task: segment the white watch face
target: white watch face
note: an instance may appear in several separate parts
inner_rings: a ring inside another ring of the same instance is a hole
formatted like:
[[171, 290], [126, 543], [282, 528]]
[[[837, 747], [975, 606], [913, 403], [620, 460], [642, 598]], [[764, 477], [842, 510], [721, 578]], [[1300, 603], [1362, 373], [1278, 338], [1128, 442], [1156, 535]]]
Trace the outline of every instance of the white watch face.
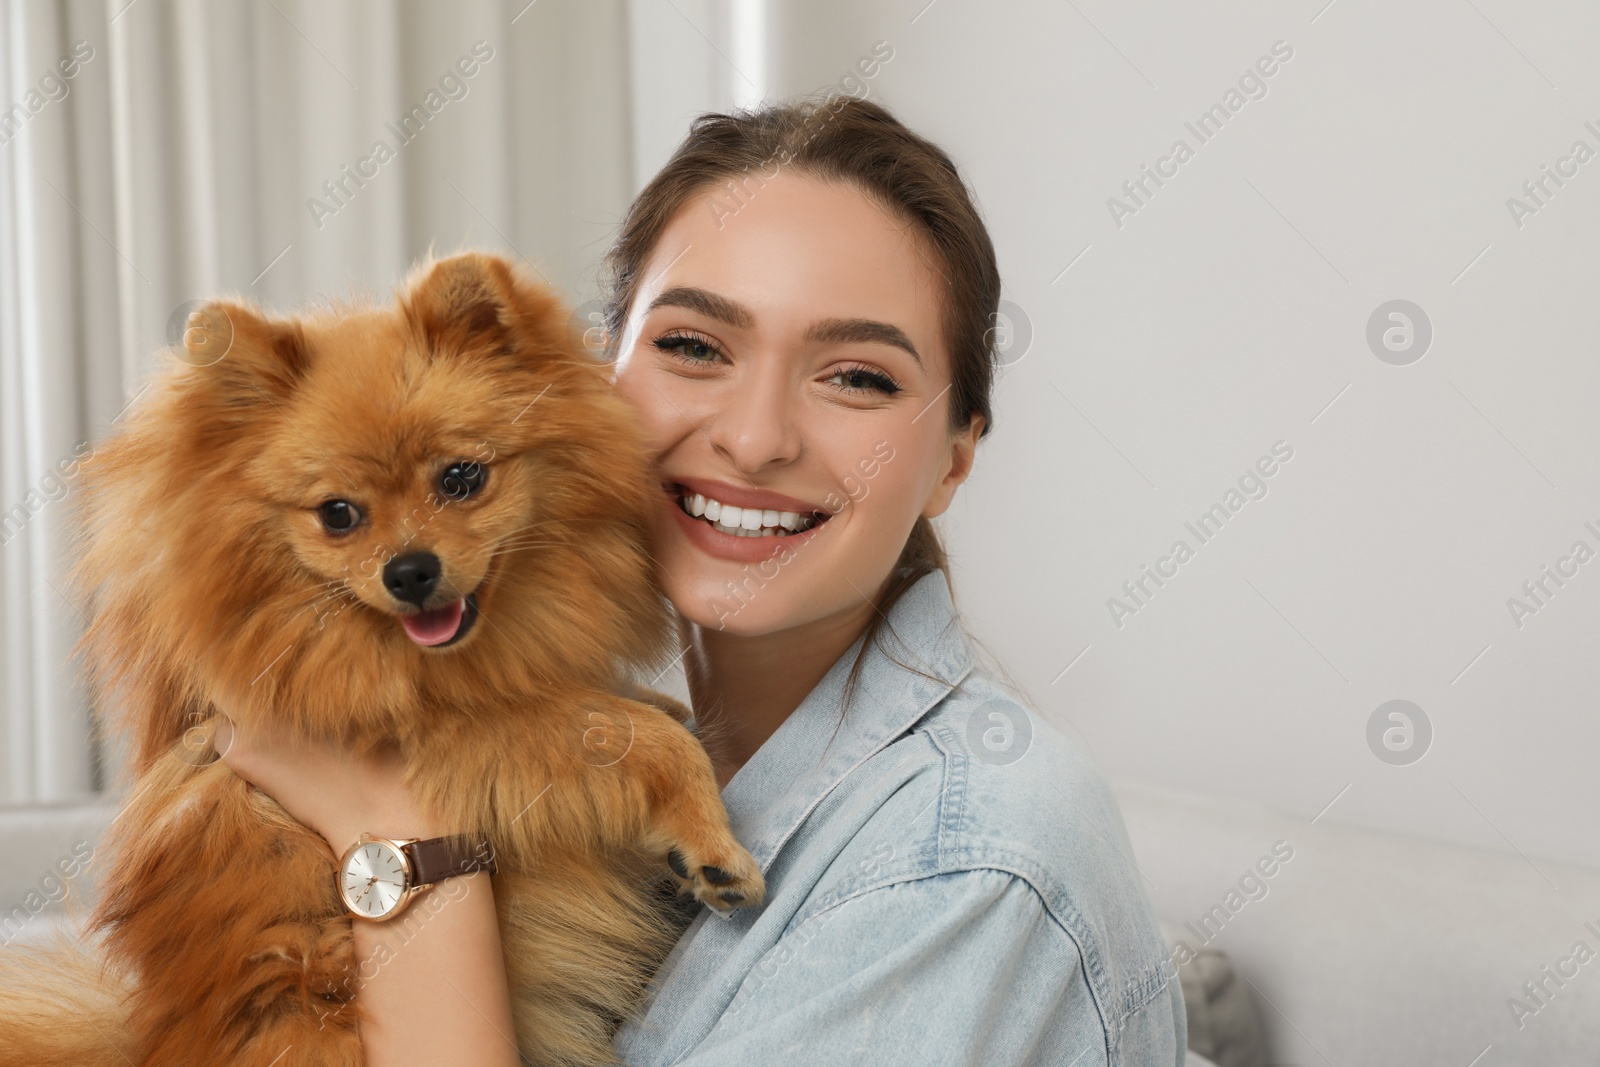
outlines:
[[354, 911], [369, 918], [382, 918], [394, 909], [406, 888], [405, 864], [398, 852], [384, 841], [369, 841], [357, 847], [348, 857], [341, 872], [341, 891], [347, 905]]

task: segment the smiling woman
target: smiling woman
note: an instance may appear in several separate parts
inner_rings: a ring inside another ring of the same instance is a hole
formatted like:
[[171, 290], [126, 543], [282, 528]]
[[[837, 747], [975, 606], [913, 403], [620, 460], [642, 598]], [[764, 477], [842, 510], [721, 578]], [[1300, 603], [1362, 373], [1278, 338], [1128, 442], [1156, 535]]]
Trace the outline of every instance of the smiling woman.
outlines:
[[[686, 622], [741, 639], [714, 649], [699, 641], [702, 663], [726, 651], [749, 663], [754, 642], [768, 649], [763, 693], [697, 693], [700, 718], [739, 737], [724, 755], [727, 772], [750, 755], [828, 666], [909, 584], [889, 593], [895, 567], [920, 522], [924, 543], [937, 543], [926, 522], [943, 511], [971, 466], [974, 445], [989, 416], [969, 408], [952, 418], [951, 358], [941, 321], [941, 258], [929, 241], [851, 183], [823, 179], [797, 167], [778, 173], [733, 220], [717, 220], [691, 197], [662, 229], [642, 270], [616, 363], [615, 389], [638, 409], [658, 455], [664, 487], [657, 551], [663, 585]], [[753, 539], [744, 534], [792, 513], [816, 517], [816, 525], [792, 536], [816, 542], [726, 626], [710, 611], [717, 600], [748, 586], [751, 564], [792, 550], [787, 536]], [[873, 496], [847, 507], [829, 506], [878, 442], [889, 441], [899, 459], [878, 478]], [[707, 500], [697, 522], [681, 506], [688, 491]], [[726, 721], [714, 709], [720, 703], [740, 706], [739, 722]], [[794, 689], [772, 689], [773, 678], [792, 678]], [[725, 507], [742, 530], [726, 530]]]
[[[933, 526], [972, 469], [977, 441], [990, 430], [999, 275], [989, 235], [953, 162], [875, 103], [838, 97], [729, 115], [706, 114], [635, 202], [608, 257], [611, 291], [604, 315], [615, 390], [638, 411], [663, 488], [654, 526], [659, 579], [676, 612], [697, 730], [717, 772], [732, 823], [767, 877], [768, 901], [720, 923], [697, 917], [660, 973], [646, 1011], [623, 1026], [617, 1048], [627, 1063], [713, 1067], [804, 1056], [806, 1062], [1181, 1064], [1186, 1037], [1182, 1002], [1109, 789], [1088, 757], [979, 669], [951, 602], [946, 555]], [[736, 213], [716, 209], [734, 186], [746, 192]]]

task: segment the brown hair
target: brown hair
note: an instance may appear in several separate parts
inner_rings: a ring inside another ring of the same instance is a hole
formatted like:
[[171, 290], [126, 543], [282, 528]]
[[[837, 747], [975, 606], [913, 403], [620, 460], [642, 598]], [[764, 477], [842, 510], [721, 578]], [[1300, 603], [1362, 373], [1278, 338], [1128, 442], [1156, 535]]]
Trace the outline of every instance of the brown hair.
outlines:
[[[682, 144], [634, 200], [604, 261], [605, 291], [602, 314], [607, 337], [605, 356], [615, 359], [644, 268], [663, 231], [687, 203], [716, 186], [727, 186], [735, 204], [786, 168], [824, 180], [849, 182], [915, 227], [938, 260], [930, 265], [946, 284], [942, 329], [951, 360], [948, 412], [951, 433], [968, 429], [973, 414], [984, 417], [980, 438], [992, 430], [991, 394], [996, 364], [993, 329], [1002, 287], [992, 243], [973, 199], [954, 163], [941, 148], [911, 131], [881, 105], [862, 98], [837, 95], [764, 105], [756, 110], [698, 114]], [[950, 585], [948, 557], [929, 519], [918, 516], [892, 572], [846, 684], [844, 702], [847, 706], [868, 647], [878, 636], [891, 607], [916, 581], [938, 569]]]

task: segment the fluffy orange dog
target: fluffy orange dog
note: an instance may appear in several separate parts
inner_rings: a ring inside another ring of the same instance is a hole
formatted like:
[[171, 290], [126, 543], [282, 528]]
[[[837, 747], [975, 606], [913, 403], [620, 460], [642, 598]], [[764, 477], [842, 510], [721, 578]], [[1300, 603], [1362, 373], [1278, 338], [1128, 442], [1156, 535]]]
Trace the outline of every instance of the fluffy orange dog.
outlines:
[[415, 791], [447, 824], [487, 834], [499, 869], [493, 880], [522, 1053], [534, 1064], [614, 1063], [611, 1040], [678, 931], [658, 890], [667, 876], [716, 909], [761, 901], [761, 873], [731, 834], [709, 761], [696, 739], [661, 707], [629, 699], [632, 672], [664, 660], [671, 616], [654, 584], [647, 532], [660, 495], [637, 422], [578, 344], [560, 300], [496, 256], [467, 253], [417, 267], [395, 306], [341, 308], [276, 320], [238, 302], [213, 303], [200, 311], [145, 397], [82, 469], [79, 583], [91, 620], [82, 644], [101, 700], [135, 742], [134, 798], [112, 825], [89, 947], [40, 955], [8, 949], [0, 989], [0, 1065], [270, 1065], [292, 1045], [291, 1063], [361, 1065], [350, 923], [335, 893], [335, 858], [325, 843], [185, 736], [217, 713], [284, 723], [308, 735], [348, 735], [364, 746], [398, 741]]

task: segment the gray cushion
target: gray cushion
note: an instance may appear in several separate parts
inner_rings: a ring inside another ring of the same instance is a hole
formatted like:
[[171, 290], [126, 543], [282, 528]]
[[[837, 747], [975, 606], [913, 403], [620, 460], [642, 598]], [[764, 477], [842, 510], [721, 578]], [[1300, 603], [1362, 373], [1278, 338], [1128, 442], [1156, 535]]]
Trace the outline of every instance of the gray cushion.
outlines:
[[1220, 1067], [1267, 1067], [1269, 1060], [1265, 1034], [1260, 1019], [1250, 998], [1247, 984], [1236, 976], [1231, 962], [1223, 951], [1205, 946], [1193, 948], [1193, 939], [1184, 935], [1170, 923], [1163, 920], [1160, 924], [1163, 935], [1169, 946], [1176, 948], [1181, 943], [1186, 947], [1173, 958], [1183, 961], [1178, 971], [1188, 1022], [1188, 1048]]

